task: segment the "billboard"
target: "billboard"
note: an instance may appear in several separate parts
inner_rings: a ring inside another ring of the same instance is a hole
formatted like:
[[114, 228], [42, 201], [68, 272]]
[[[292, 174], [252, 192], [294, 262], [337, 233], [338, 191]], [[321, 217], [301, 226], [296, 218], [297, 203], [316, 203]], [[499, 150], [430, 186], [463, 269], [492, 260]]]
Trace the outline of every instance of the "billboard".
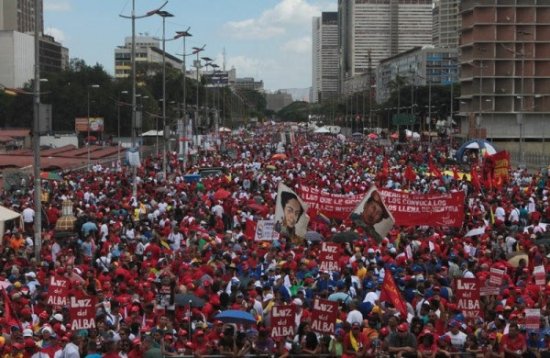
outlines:
[[[75, 131], [78, 133], [91, 131], [92, 132], [104, 132], [104, 117], [89, 117], [89, 122], [87, 117], [80, 117], [75, 119]], [[89, 123], [89, 129], [87, 128]]]

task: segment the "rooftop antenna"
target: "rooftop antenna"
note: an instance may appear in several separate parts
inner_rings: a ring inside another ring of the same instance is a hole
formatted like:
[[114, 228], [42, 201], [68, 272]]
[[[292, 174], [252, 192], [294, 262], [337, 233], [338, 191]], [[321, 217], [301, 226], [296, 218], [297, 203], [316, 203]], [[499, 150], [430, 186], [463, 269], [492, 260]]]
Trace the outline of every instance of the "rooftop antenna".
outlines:
[[224, 46], [222, 54], [222, 59], [223, 63], [222, 65], [224, 73], [226, 70], [226, 51]]

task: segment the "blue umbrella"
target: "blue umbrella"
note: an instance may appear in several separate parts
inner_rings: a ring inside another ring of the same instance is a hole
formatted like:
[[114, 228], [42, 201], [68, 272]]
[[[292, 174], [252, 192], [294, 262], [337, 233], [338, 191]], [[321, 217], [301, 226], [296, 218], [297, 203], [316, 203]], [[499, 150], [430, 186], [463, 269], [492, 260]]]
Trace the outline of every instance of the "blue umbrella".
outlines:
[[255, 324], [256, 320], [253, 315], [248, 312], [237, 310], [227, 310], [223, 311], [215, 316], [216, 319], [221, 321], [225, 323], [246, 324]]
[[200, 180], [201, 176], [197, 174], [189, 174], [184, 176], [184, 181], [187, 183], [191, 183], [198, 182]]

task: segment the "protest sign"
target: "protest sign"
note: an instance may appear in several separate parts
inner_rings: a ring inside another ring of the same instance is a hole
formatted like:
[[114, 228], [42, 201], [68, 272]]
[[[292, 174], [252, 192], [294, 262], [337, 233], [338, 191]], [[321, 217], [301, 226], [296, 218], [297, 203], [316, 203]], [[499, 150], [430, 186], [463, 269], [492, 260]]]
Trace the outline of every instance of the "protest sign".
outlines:
[[444, 194], [416, 194], [382, 189], [380, 192], [385, 204], [395, 220], [396, 225], [409, 226], [421, 225], [434, 226], [441, 226], [462, 227], [464, 220], [464, 206], [465, 196], [463, 192], [450, 193]]
[[94, 297], [88, 296], [84, 294], [79, 295], [71, 296], [69, 300], [69, 310], [71, 325], [71, 329], [74, 331], [84, 329], [92, 329], [96, 327], [95, 323], [96, 311], [96, 300]]
[[50, 278], [48, 290], [48, 297], [47, 304], [54, 306], [66, 306], [68, 302], [68, 297], [69, 279], [56, 275], [55, 275]]
[[275, 220], [259, 220], [256, 225], [255, 236], [255, 241], [272, 241], [278, 238], [279, 234], [275, 230]]
[[493, 177], [496, 179], [502, 179], [503, 182], [507, 182], [509, 178], [510, 160], [510, 153], [506, 151], [501, 151], [491, 156], [494, 162]]
[[[380, 194], [396, 225], [407, 226], [425, 225], [432, 226], [442, 226], [461, 227], [464, 220], [464, 203], [465, 197], [463, 192], [440, 194], [416, 194], [386, 189], [378, 189]], [[346, 219], [350, 214], [364, 198], [364, 194], [350, 195], [333, 194], [314, 188], [301, 185], [297, 192], [311, 210], [320, 212], [330, 218], [339, 219]]]
[[388, 233], [392, 228], [395, 222], [394, 218], [386, 206], [382, 197], [377, 188], [373, 186], [355, 208], [351, 214], [351, 218], [356, 224], [364, 229], [367, 235], [373, 238], [379, 242], [386, 237]]
[[337, 317], [338, 307], [338, 303], [324, 299], [316, 298], [313, 303], [313, 308], [311, 314], [311, 327], [312, 331], [317, 332], [323, 334], [333, 334], [335, 330], [335, 326]]
[[271, 338], [289, 337], [287, 336], [294, 337], [295, 333], [295, 307], [292, 305], [276, 305], [272, 307], [271, 314]]
[[539, 265], [541, 266], [535, 266], [533, 269], [533, 275], [535, 280], [535, 284], [539, 286], [545, 286], [546, 284], [546, 274], [544, 265]]
[[500, 269], [494, 268], [490, 268], [489, 284], [495, 286], [500, 286], [504, 283], [503, 282], [505, 271]]
[[540, 327], [540, 316], [541, 318], [540, 312], [541, 314], [540, 309], [536, 308], [537, 309], [529, 309], [527, 308], [523, 311], [525, 311], [525, 328], [527, 329], [538, 330]]
[[308, 206], [292, 189], [280, 182], [278, 189], [275, 212], [274, 218], [275, 222], [275, 230], [282, 235], [290, 237], [294, 235], [304, 238], [307, 229], [309, 218], [306, 213], [308, 209]]
[[340, 270], [338, 261], [338, 257], [339, 245], [334, 243], [321, 242], [321, 250], [319, 254], [319, 271], [338, 271]]
[[480, 294], [478, 280], [475, 278], [460, 278], [456, 280], [456, 289], [457, 305], [458, 309], [462, 311], [465, 317], [478, 317], [482, 315], [480, 303]]

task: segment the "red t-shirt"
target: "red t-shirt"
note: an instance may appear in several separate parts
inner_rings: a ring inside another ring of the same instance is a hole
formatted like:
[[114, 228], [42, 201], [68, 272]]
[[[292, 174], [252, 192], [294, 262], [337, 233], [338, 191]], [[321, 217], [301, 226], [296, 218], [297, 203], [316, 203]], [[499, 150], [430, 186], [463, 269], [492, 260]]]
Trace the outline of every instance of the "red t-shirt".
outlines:
[[522, 350], [526, 348], [526, 342], [525, 337], [519, 334], [516, 335], [516, 337], [512, 338], [507, 334], [502, 337], [500, 345], [501, 345], [501, 353], [502, 351], [503, 353], [505, 348], [509, 350], [515, 351]]

